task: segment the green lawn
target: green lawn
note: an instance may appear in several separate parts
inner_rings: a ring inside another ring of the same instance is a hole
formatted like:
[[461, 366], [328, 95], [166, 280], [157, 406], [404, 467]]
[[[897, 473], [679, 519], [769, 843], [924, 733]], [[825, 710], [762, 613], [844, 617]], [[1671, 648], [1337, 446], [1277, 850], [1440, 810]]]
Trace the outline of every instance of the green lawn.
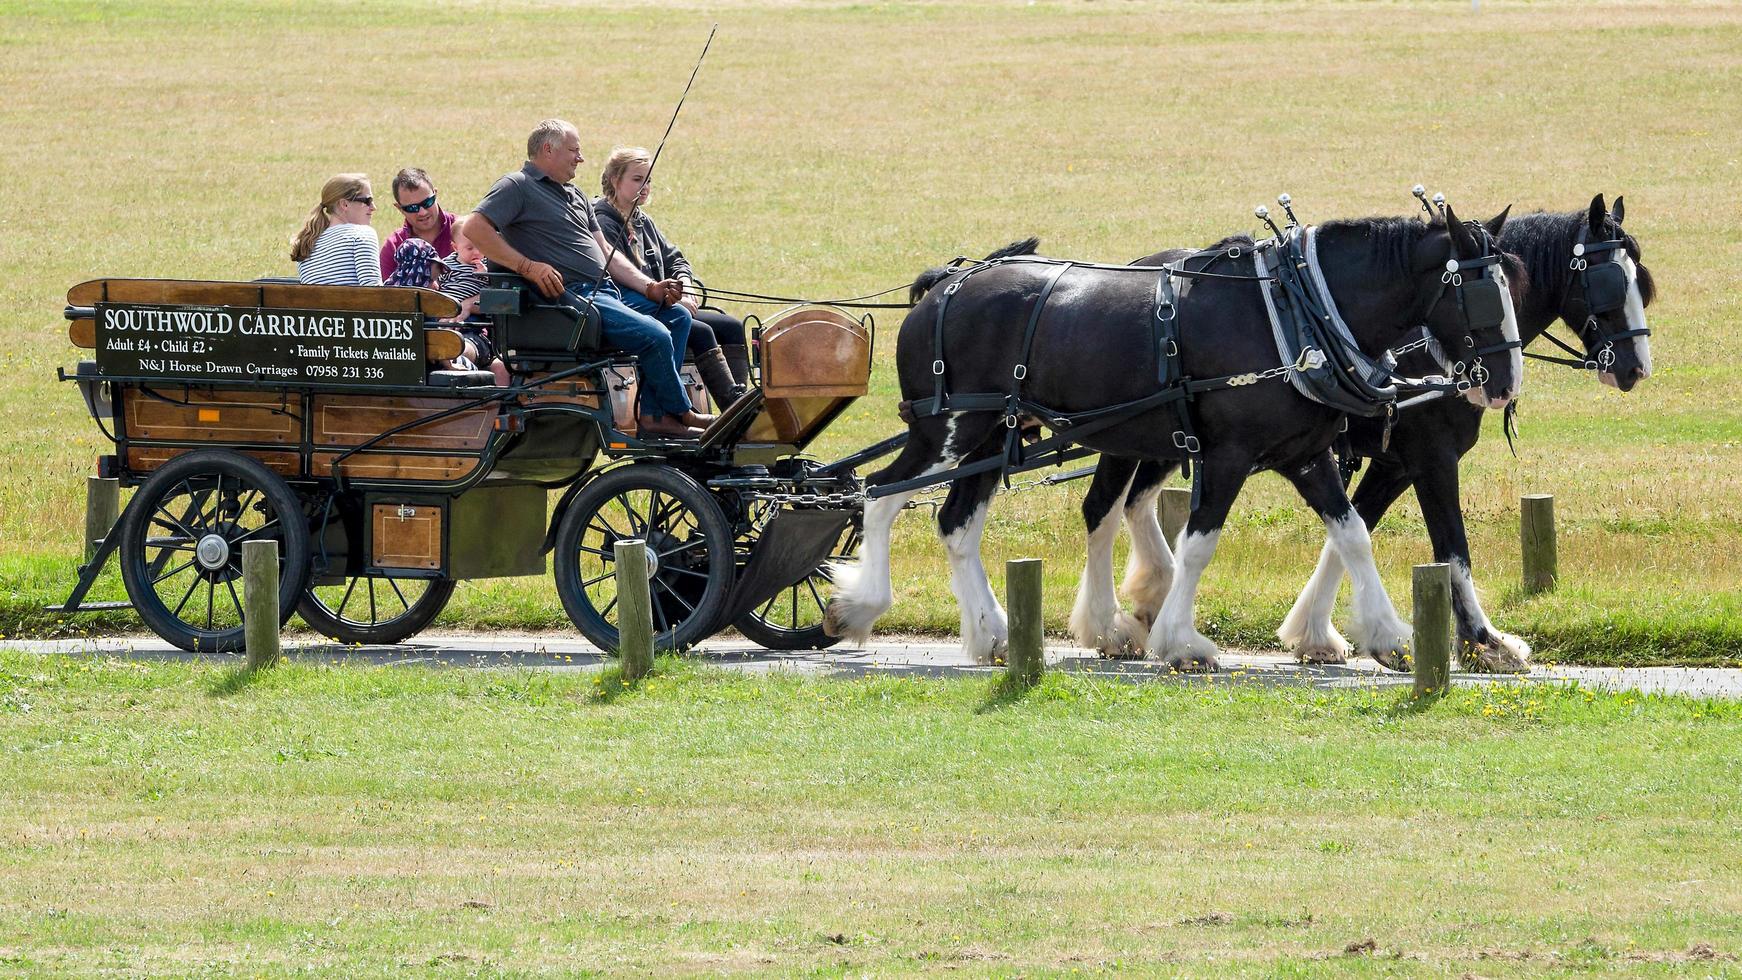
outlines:
[[[1720, 4], [1461, 3], [865, 4], [736, 3], [719, 8], [505, 2], [496, 4], [0, 2], [0, 153], [9, 204], [0, 220], [0, 433], [0, 632], [66, 629], [34, 610], [65, 591], [80, 531], [82, 479], [106, 444], [53, 368], [75, 362], [59, 313], [68, 286], [96, 275], [242, 278], [288, 272], [287, 240], [328, 174], [365, 170], [381, 192], [398, 166], [428, 167], [449, 207], [470, 207], [496, 175], [514, 167], [531, 123], [553, 113], [574, 119], [595, 165], [615, 142], [656, 143], [709, 23], [721, 30], [659, 167], [654, 213], [712, 282], [762, 291], [849, 295], [902, 283], [924, 266], [1038, 233], [1050, 254], [1117, 261], [1251, 227], [1250, 208], [1288, 190], [1305, 219], [1411, 211], [1410, 185], [1445, 191], [1461, 212], [1582, 207], [1596, 191], [1627, 196], [1629, 221], [1662, 288], [1651, 315], [1656, 376], [1627, 397], [1566, 369], [1534, 365], [1527, 376], [1519, 457], [1494, 433], [1467, 458], [1463, 476], [1478, 574], [1498, 626], [1524, 634], [1547, 656], [1596, 662], [1742, 662], [1742, 407], [1735, 266], [1742, 238], [1731, 201], [1742, 179], [1742, 135], [1729, 121], [1742, 97], [1742, 8]], [[1280, 480], [1261, 475], [1248, 488], [1203, 587], [1206, 633], [1264, 644], [1316, 558], [1323, 531]], [[1081, 553], [1077, 483], [998, 504], [986, 558], [1048, 557], [1048, 616], [1062, 629]], [[952, 630], [956, 620], [941, 550], [918, 513], [897, 526], [893, 630]], [[1556, 494], [1564, 589], [1539, 599], [1517, 594], [1516, 499], [1526, 491]], [[465, 585], [443, 625], [552, 625], [562, 619], [549, 582]], [[874, 389], [816, 448], [832, 458], [894, 432], [893, 316], [883, 316]], [[1376, 534], [1382, 571], [1401, 600], [1411, 565], [1429, 554], [1413, 500], [1405, 500]], [[127, 628], [116, 618], [70, 628]]]
[[1545, 972], [1734, 975], [1742, 925], [1742, 855], [1735, 785], [1742, 776], [1742, 705], [1518, 687], [1468, 688], [1421, 712], [1391, 694], [1137, 685], [1052, 674], [1025, 698], [995, 698], [990, 681], [747, 677], [662, 660], [662, 675], [631, 691], [600, 675], [289, 665], [251, 683], [220, 667], [6, 654], [0, 664], [0, 963], [21, 974], [290, 975], [756, 972], [836, 975], [958, 970], [971, 974], [1190, 973], [1531, 976]]

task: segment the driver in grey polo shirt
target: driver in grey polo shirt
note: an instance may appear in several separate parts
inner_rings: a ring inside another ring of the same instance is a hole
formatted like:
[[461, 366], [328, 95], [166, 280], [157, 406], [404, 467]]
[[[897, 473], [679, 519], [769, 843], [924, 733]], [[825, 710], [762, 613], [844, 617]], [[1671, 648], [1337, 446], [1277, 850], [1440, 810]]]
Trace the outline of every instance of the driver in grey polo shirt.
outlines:
[[[694, 412], [678, 374], [692, 322], [688, 311], [676, 303], [684, 289], [676, 279], [654, 281], [606, 245], [587, 197], [570, 184], [582, 157], [577, 129], [562, 119], [541, 121], [528, 138], [526, 165], [498, 180], [465, 223], [464, 232], [494, 267], [522, 274], [547, 298], [585, 299], [598, 309], [605, 341], [637, 357], [641, 391], [640, 433], [693, 439], [714, 417]], [[631, 289], [620, 293], [613, 278]]]

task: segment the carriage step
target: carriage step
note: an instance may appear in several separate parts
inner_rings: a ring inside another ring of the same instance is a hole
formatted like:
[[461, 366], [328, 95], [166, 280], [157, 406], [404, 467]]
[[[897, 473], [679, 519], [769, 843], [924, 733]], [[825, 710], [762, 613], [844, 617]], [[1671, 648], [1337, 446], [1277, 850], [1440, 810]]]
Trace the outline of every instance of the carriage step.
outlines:
[[68, 610], [61, 604], [52, 604], [42, 607], [46, 612], [64, 612], [78, 613], [132, 609], [133, 607], [131, 601], [103, 601], [82, 603], [78, 607]]

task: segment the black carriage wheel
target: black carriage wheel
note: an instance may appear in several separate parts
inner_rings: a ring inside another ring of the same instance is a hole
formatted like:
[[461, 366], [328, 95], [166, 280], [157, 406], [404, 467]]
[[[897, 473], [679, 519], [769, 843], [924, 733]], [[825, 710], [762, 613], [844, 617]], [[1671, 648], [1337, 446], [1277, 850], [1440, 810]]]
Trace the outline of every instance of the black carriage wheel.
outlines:
[[615, 651], [618, 645], [614, 545], [619, 539], [640, 538], [648, 542], [652, 563], [650, 589], [656, 649], [684, 649], [712, 635], [718, 628], [735, 573], [732, 531], [716, 500], [695, 481], [668, 466], [631, 465], [607, 472], [583, 488], [571, 503], [561, 523], [555, 545], [555, 581], [566, 613], [585, 637], [603, 650]]
[[826, 561], [809, 576], [741, 616], [733, 625], [746, 638], [769, 650], [822, 650], [833, 646], [841, 640], [824, 632], [823, 619], [833, 586], [829, 566], [830, 562], [852, 558], [860, 540], [859, 528], [849, 525]]
[[353, 576], [336, 585], [307, 587], [297, 605], [297, 612], [312, 629], [339, 642], [372, 645], [398, 643], [420, 632], [430, 624], [450, 600], [456, 583], [450, 578], [416, 578], [393, 576]]
[[253, 459], [232, 451], [195, 451], [172, 459], [148, 478], [136, 493], [121, 533], [120, 562], [128, 596], [145, 624], [167, 641], [189, 652], [231, 652], [244, 648], [241, 552], [246, 541], [269, 540], [278, 542], [280, 625], [288, 618], [307, 579], [309, 541], [302, 505], [286, 482]]

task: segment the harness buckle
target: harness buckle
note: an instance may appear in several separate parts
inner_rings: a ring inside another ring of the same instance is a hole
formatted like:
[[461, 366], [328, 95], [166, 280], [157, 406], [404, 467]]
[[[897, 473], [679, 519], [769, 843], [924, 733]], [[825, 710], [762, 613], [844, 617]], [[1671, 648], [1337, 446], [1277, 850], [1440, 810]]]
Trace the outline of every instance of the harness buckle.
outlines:
[[965, 279], [957, 279], [945, 285], [944, 296], [950, 296], [957, 292]]
[[1004, 415], [1004, 423], [1007, 429], [1016, 429], [1019, 425], [1019, 417], [1013, 413]]
[[1163, 301], [1157, 305], [1156, 317], [1158, 321], [1167, 322], [1174, 320], [1176, 317], [1176, 313], [1174, 305], [1171, 301]]
[[1195, 435], [1188, 435], [1181, 431], [1176, 430], [1172, 435], [1172, 440], [1175, 447], [1183, 450], [1188, 453], [1195, 455], [1201, 451], [1201, 444]]
[[1180, 349], [1175, 339], [1169, 338], [1165, 350], [1166, 356], [1171, 357], [1180, 357]]
[[1027, 376], [1027, 368], [1025, 364], [1017, 363], [1013, 370], [1013, 375], [1015, 379], [1019, 381], [1024, 380]]
[[945, 372], [945, 366], [944, 362], [941, 358], [934, 360], [932, 367], [932, 374], [938, 376], [942, 376]]

